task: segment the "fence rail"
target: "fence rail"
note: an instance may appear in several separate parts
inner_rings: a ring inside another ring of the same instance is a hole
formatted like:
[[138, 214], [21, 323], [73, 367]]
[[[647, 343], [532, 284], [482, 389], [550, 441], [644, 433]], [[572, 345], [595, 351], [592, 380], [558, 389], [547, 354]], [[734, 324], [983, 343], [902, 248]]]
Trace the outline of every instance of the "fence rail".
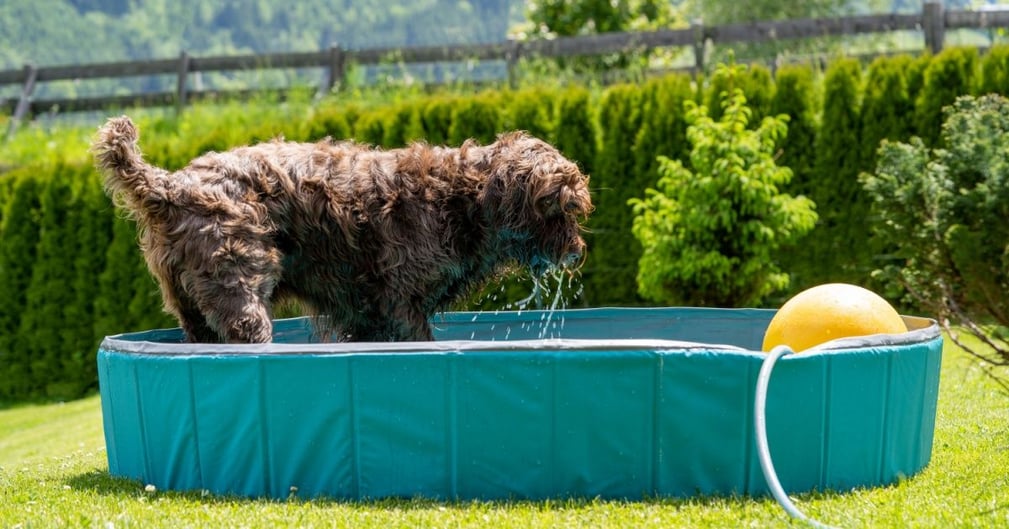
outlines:
[[[347, 64], [373, 65], [391, 61], [408, 64], [498, 60], [507, 62], [509, 81], [514, 82], [514, 67], [520, 59], [528, 57], [554, 58], [606, 54], [634, 49], [643, 50], [666, 47], [689, 46], [694, 50], [694, 71], [704, 70], [706, 44], [756, 43], [816, 37], [841, 36], [909, 30], [922, 30], [926, 50], [941, 51], [946, 30], [970, 28], [980, 29], [1009, 27], [1009, 10], [987, 11], [945, 11], [940, 2], [924, 2], [922, 13], [848, 16], [832, 18], [758, 22], [707, 26], [696, 20], [689, 28], [638, 32], [626, 32], [519, 42], [513, 41], [492, 44], [349, 50], [336, 46], [321, 51], [198, 57], [182, 52], [178, 58], [44, 67], [26, 66], [21, 69], [0, 71], [0, 85], [22, 85], [20, 97], [0, 103], [11, 116], [11, 132], [25, 116], [57, 109], [62, 112], [94, 110], [117, 106], [184, 106], [187, 101], [212, 97], [244, 95], [258, 90], [224, 91], [191, 91], [188, 80], [191, 73], [302, 68], [323, 68], [326, 74], [320, 90], [329, 91], [345, 78]], [[31, 96], [39, 83], [66, 80], [137, 77], [149, 75], [176, 75], [176, 92], [37, 100]]]

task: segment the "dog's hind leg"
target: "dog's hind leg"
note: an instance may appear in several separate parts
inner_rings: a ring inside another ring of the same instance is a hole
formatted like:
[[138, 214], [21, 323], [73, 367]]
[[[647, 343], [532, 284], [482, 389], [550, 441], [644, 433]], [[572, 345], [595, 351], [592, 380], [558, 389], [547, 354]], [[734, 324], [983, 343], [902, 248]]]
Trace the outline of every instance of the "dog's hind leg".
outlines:
[[187, 292], [194, 301], [206, 323], [225, 343], [269, 343], [272, 338], [272, 320], [269, 304], [280, 273], [279, 254], [274, 250], [245, 241], [241, 243], [224, 244], [213, 252], [197, 277], [192, 277], [187, 287]]
[[209, 326], [195, 301], [184, 291], [178, 279], [179, 274], [167, 269], [159, 267], [156, 263], [151, 265], [152, 274], [157, 278], [162, 294], [165, 310], [176, 317], [184, 333], [186, 341], [190, 343], [220, 343], [221, 339], [215, 330]]

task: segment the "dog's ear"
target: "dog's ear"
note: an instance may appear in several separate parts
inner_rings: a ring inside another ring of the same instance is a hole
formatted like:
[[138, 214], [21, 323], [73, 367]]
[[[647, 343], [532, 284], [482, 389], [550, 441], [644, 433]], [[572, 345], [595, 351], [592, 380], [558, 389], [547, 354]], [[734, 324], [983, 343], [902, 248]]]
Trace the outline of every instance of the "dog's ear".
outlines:
[[581, 193], [570, 185], [564, 184], [536, 198], [536, 212], [543, 218], [550, 218], [562, 215], [573, 217], [586, 217], [591, 211], [591, 204], [588, 199], [587, 194]]
[[564, 214], [571, 216], [583, 217], [587, 215], [586, 206], [584, 198], [579, 196], [576, 190], [569, 185], [565, 185], [560, 188], [558, 195], [558, 203]]

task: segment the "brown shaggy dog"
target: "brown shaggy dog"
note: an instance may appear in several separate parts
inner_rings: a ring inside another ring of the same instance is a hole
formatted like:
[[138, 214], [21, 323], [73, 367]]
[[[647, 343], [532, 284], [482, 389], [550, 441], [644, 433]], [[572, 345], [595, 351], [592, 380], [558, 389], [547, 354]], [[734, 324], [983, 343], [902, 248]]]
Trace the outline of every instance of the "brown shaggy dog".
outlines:
[[523, 133], [504, 134], [487, 147], [468, 142], [458, 149], [416, 145], [386, 152], [350, 142], [291, 143], [279, 140], [196, 157], [186, 168], [172, 173], [145, 163], [138, 148], [138, 131], [128, 117], [118, 117], [101, 127], [93, 147], [98, 167], [104, 172], [106, 190], [139, 222], [141, 246], [149, 268], [160, 284], [166, 310], [177, 317], [189, 341], [243, 343], [271, 341], [271, 304], [279, 299], [296, 299], [320, 317], [341, 340], [368, 341], [432, 340], [429, 318], [511, 262], [530, 267], [536, 275], [550, 267], [577, 267], [586, 251], [579, 224], [592, 210], [587, 177], [550, 145]]

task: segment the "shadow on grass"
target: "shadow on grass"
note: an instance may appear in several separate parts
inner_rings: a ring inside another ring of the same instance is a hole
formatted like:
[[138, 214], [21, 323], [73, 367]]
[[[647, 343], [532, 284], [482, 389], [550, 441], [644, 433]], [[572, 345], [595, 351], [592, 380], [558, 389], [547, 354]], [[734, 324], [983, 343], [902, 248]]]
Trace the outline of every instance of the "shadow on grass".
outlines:
[[[544, 511], [574, 510], [602, 505], [629, 505], [633, 504], [680, 508], [688, 506], [697, 507], [725, 507], [738, 506], [752, 502], [775, 502], [770, 496], [721, 496], [699, 495], [688, 497], [663, 497], [645, 496], [638, 498], [562, 497], [546, 499], [498, 499], [492, 500], [470, 499], [436, 499], [421, 497], [402, 497], [360, 500], [322, 496], [306, 497], [298, 496], [296, 492], [285, 498], [251, 497], [216, 494], [204, 491], [147, 490], [145, 484], [138, 480], [112, 476], [106, 471], [95, 470], [66, 478], [64, 483], [75, 490], [89, 490], [102, 495], [126, 497], [137, 497], [141, 496], [183, 499], [211, 504], [222, 503], [303, 503], [357, 506], [381, 509], [416, 510], [426, 510], [444, 508], [468, 508], [478, 505], [489, 508], [502, 507]], [[800, 501], [830, 499], [844, 494], [831, 491], [820, 491], [799, 495]]]

